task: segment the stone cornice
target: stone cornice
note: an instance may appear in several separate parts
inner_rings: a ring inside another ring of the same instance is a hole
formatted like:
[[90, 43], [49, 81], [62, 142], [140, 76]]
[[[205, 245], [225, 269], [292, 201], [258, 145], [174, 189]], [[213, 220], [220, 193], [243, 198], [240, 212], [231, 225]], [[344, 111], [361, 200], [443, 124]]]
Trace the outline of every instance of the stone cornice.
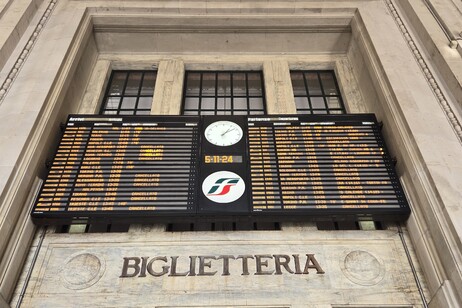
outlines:
[[27, 58], [31, 51], [37, 40], [39, 35], [43, 29], [49, 18], [52, 12], [55, 7], [58, 0], [51, 0], [35, 28], [29, 39], [23, 48], [20, 54], [16, 60], [12, 68], [8, 74], [0, 89], [0, 104], [2, 103], [8, 91], [11, 87], [14, 81]]
[[460, 143], [462, 144], [462, 127], [446, 97], [441, 89], [428, 65], [423, 57], [414, 40], [403, 21], [396, 8], [392, 0], [384, 0], [387, 8], [393, 17], [408, 46], [411, 50], [415, 59], [419, 65], [438, 102], [452, 127]]

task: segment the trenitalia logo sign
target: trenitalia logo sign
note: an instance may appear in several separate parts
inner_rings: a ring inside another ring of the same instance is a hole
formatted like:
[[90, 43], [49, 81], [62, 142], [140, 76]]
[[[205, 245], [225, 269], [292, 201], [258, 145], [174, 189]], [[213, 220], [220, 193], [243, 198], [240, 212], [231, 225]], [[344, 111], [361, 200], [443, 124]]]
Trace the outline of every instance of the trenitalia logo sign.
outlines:
[[207, 196], [221, 196], [225, 195], [229, 193], [232, 186], [236, 185], [240, 180], [241, 179], [235, 178], [222, 178], [218, 180], [217, 180], [210, 190], [207, 194]]
[[209, 175], [203, 182], [202, 186], [202, 190], [205, 196], [210, 200], [217, 203], [230, 203], [235, 201], [241, 197], [245, 191], [245, 185], [244, 180], [240, 176], [235, 173], [228, 171], [219, 171]]

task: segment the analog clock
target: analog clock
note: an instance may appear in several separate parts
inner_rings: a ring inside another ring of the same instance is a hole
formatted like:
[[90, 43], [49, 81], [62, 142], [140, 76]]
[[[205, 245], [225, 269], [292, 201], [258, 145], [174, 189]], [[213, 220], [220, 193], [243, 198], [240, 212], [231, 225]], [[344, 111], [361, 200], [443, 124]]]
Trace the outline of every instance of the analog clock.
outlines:
[[210, 124], [205, 130], [204, 134], [207, 141], [214, 145], [219, 146], [229, 146], [233, 145], [237, 143], [242, 139], [243, 135], [243, 131], [241, 127], [237, 124], [233, 122], [229, 121], [217, 121]]

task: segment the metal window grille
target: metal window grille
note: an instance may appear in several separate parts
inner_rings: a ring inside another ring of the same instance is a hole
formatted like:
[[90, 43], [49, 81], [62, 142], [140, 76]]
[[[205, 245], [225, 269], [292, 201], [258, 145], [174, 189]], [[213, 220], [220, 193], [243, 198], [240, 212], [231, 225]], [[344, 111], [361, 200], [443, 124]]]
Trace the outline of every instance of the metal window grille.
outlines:
[[187, 71], [185, 75], [185, 82], [182, 111], [184, 115], [259, 115], [266, 114], [264, 89], [262, 72], [248, 71], [221, 71], [217, 72], [205, 71]]
[[346, 113], [343, 101], [341, 97], [334, 71], [291, 71], [290, 73], [296, 106], [298, 114], [341, 114]]
[[105, 96], [101, 107], [100, 114], [127, 115], [145, 115], [150, 114], [154, 90], [157, 74], [155, 71], [113, 71], [111, 75]]

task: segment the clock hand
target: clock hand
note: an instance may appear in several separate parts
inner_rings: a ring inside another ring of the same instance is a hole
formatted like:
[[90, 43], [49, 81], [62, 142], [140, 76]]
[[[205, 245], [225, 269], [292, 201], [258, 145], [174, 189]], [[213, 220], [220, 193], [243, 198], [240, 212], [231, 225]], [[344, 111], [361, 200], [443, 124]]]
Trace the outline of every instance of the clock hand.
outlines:
[[225, 131], [225, 132], [221, 134], [222, 137], [229, 132], [235, 129], [236, 128], [229, 128], [229, 129]]

